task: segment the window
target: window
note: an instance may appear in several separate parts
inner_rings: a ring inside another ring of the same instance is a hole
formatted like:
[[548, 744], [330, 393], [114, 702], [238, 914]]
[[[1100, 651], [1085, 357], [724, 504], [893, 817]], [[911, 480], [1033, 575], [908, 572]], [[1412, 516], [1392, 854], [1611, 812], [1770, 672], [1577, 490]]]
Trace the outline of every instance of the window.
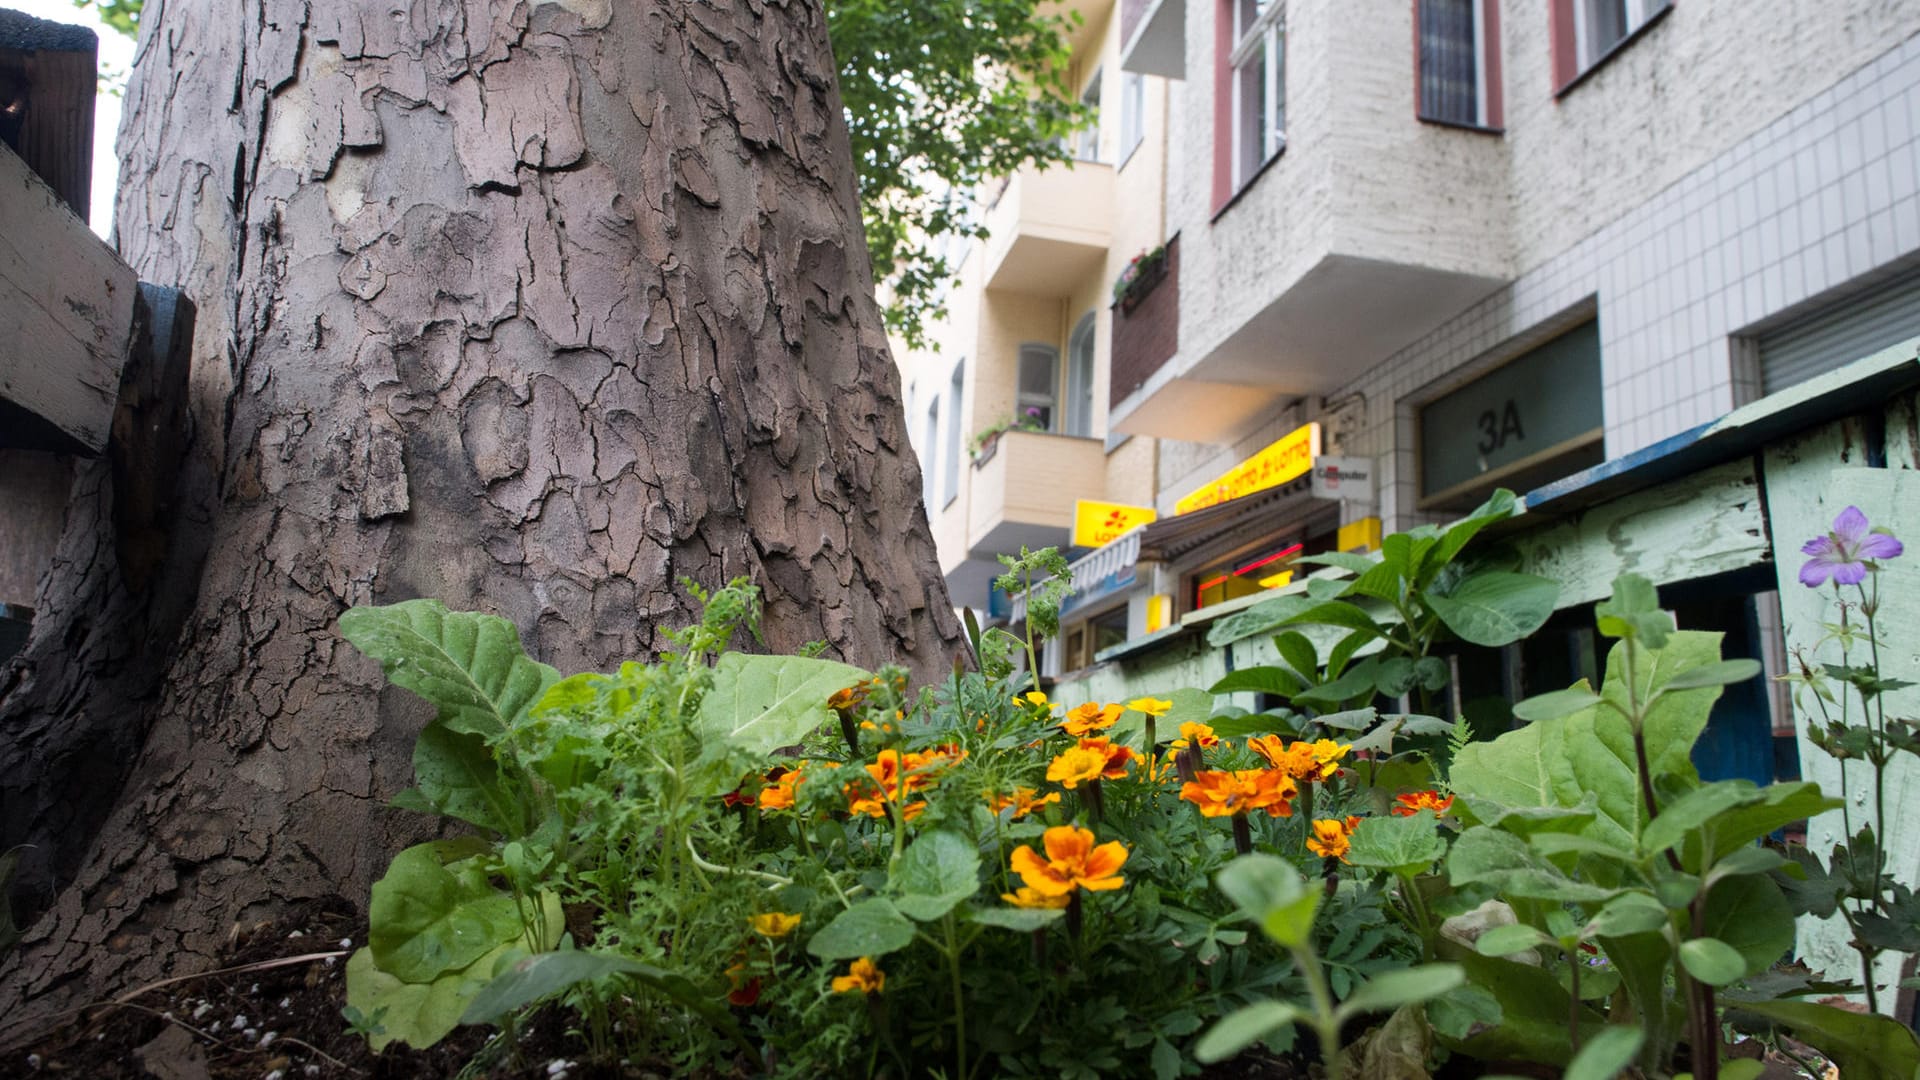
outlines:
[[1018, 367], [1016, 409], [1020, 417], [1036, 420], [1041, 430], [1057, 431], [1057, 407], [1059, 352], [1053, 345], [1028, 342], [1020, 345]]
[[1306, 550], [1299, 537], [1295, 536], [1256, 549], [1209, 567], [1192, 577], [1194, 610], [1288, 584], [1292, 579], [1295, 560]]
[[943, 506], [952, 502], [958, 495], [962, 419], [965, 415], [962, 407], [965, 365], [964, 357], [954, 368], [948, 390], [948, 410], [949, 418], [943, 464]]
[[1091, 618], [1068, 629], [1063, 640], [1063, 657], [1061, 666], [1064, 671], [1075, 671], [1092, 666], [1099, 652], [1126, 642], [1128, 635], [1127, 631], [1128, 611], [1125, 604]]
[[1089, 311], [1078, 323], [1069, 339], [1067, 381], [1064, 408], [1064, 434], [1085, 437], [1091, 436], [1093, 427], [1095, 356], [1095, 315]]
[[922, 450], [922, 464], [923, 496], [933, 493], [933, 468], [939, 443], [939, 400], [937, 396], [929, 404], [925, 419], [924, 436], [921, 444]]
[[1556, 86], [1562, 89], [1606, 57], [1627, 39], [1670, 7], [1672, 0], [1552, 0], [1554, 60]]
[[1424, 120], [1471, 127], [1496, 128], [1501, 125], [1498, 53], [1498, 21], [1497, 0], [1416, 0], [1418, 34], [1417, 71], [1418, 116]]
[[1145, 92], [1144, 75], [1127, 71], [1123, 76], [1122, 87], [1120, 145], [1117, 157], [1120, 162], [1125, 163], [1133, 152], [1144, 140], [1145, 112]]
[[1284, 149], [1284, 33], [1281, 0], [1231, 0], [1234, 43], [1230, 58], [1232, 109], [1232, 186], [1236, 190], [1245, 185], [1263, 165]]
[[1099, 152], [1099, 138], [1100, 134], [1099, 113], [1102, 79], [1101, 71], [1096, 70], [1081, 96], [1081, 102], [1092, 110], [1092, 120], [1088, 127], [1075, 134], [1073, 145], [1073, 156], [1078, 160], [1096, 162], [1101, 160]]

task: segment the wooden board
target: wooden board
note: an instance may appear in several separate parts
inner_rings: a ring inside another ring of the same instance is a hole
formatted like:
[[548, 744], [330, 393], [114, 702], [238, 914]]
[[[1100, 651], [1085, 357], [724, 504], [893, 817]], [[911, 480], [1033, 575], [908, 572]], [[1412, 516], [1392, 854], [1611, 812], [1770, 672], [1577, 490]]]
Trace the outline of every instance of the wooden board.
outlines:
[[72, 480], [72, 457], [42, 451], [0, 450], [0, 604], [33, 609], [38, 579], [51, 564], [63, 522]]
[[59, 194], [82, 220], [89, 216], [96, 85], [97, 36], [85, 27], [49, 21], [0, 7], [0, 141], [11, 147]]
[[129, 340], [136, 276], [12, 151], [0, 146], [0, 446], [98, 453], [105, 447]]

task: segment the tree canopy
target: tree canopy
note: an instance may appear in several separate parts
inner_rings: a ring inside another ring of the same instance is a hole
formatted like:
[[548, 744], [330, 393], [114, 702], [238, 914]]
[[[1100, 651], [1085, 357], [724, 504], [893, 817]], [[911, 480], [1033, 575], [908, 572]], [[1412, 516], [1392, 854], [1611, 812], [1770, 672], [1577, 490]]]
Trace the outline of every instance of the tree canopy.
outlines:
[[[981, 184], [1027, 165], [1068, 159], [1066, 136], [1091, 120], [1091, 109], [1072, 99], [1066, 35], [1078, 21], [1077, 13], [1043, 12], [1044, 0], [827, 0], [826, 10], [861, 192], [866, 237], [876, 281], [888, 285], [885, 314], [889, 327], [911, 345], [925, 344], [925, 324], [943, 309], [943, 284], [950, 275], [944, 240], [986, 235], [973, 206]], [[74, 0], [76, 7], [96, 10], [104, 23], [133, 36], [144, 0]]]

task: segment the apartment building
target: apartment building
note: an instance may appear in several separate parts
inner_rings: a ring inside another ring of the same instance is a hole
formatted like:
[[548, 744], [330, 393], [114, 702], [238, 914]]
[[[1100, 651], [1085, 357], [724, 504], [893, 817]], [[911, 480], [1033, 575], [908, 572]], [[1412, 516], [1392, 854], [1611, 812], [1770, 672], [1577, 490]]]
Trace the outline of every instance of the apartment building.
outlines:
[[[1155, 439], [1112, 433], [1108, 425], [1114, 281], [1135, 257], [1158, 245], [1165, 232], [1167, 81], [1120, 68], [1120, 21], [1113, 0], [1070, 0], [1056, 5], [1080, 16], [1071, 40], [1073, 92], [1097, 107], [1098, 123], [1073, 141], [1071, 163], [1023, 170], [975, 195], [989, 238], [960, 245], [949, 257], [958, 267], [947, 297], [947, 317], [931, 329], [932, 347], [914, 352], [895, 347], [903, 373], [910, 430], [923, 466], [927, 510], [953, 602], [1003, 620], [1009, 613], [1008, 597], [992, 592], [991, 580], [1004, 571], [997, 556], [1045, 546], [1074, 547], [1076, 509], [1102, 520], [1079, 531], [1078, 547], [1089, 548], [1149, 511], [1155, 495]], [[1100, 639], [1110, 645], [1126, 638], [1125, 626], [1106, 626]], [[1112, 622], [1112, 612], [1085, 608], [1080, 612]], [[1090, 643], [1080, 662], [1091, 663]]]

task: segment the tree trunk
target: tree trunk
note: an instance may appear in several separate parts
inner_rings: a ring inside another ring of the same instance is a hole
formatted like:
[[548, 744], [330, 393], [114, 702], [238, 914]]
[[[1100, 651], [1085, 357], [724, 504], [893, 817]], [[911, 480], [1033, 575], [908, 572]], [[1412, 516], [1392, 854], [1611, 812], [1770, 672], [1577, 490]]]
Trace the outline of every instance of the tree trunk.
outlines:
[[[81, 845], [86, 857], [1, 971], [0, 1013], [22, 1016], [209, 963], [230, 931], [300, 900], [339, 893], [362, 903], [390, 853], [422, 827], [383, 803], [409, 780], [411, 740], [427, 713], [336, 636], [335, 620], [348, 606], [430, 596], [512, 617], [533, 653], [564, 670], [601, 669], [655, 651], [661, 630], [693, 618], [680, 576], [710, 584], [747, 574], [765, 589], [768, 645], [785, 651], [817, 638], [855, 664], [906, 663], [920, 679], [938, 678], [963, 646], [934, 557], [892, 364], [873, 300], [850, 158], [820, 6], [810, 0], [718, 6], [686, 0], [412, 0], [408, 2], [148, 0], [121, 140], [120, 248], [143, 279], [178, 286], [199, 305], [192, 381], [200, 475], [210, 477], [205, 568], [159, 687], [132, 701], [127, 686], [85, 682], [94, 711], [120, 704], [141, 750], [118, 801], [92, 836], [43, 836], [35, 842]], [[47, 584], [49, 595], [83, 595], [89, 567], [64, 565]], [[41, 644], [32, 683], [59, 683], [62, 652]], [[70, 636], [118, 633], [83, 618], [64, 620]], [[69, 530], [104, 527], [70, 514]]]

